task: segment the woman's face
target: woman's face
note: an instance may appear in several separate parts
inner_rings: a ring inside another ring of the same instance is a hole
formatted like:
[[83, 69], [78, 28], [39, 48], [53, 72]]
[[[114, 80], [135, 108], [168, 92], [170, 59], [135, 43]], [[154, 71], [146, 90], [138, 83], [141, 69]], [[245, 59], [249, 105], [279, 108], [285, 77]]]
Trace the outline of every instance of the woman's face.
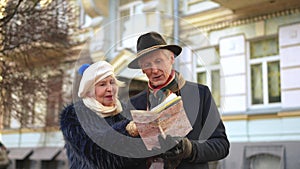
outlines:
[[111, 76], [109, 76], [95, 84], [95, 92], [96, 100], [105, 106], [111, 106], [115, 105], [116, 101], [117, 94], [118, 90], [118, 85], [117, 87], [116, 80]]

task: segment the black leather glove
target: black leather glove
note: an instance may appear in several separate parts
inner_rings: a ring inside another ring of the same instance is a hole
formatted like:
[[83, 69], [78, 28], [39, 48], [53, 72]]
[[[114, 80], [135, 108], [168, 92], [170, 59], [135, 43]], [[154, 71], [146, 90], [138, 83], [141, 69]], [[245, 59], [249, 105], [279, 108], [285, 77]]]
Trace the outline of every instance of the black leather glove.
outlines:
[[192, 153], [192, 145], [190, 141], [186, 138], [174, 137], [168, 136], [167, 134], [166, 139], [163, 139], [160, 135], [159, 138], [158, 137], [161, 147], [161, 149], [165, 148], [166, 151], [167, 149], [167, 148], [173, 145], [175, 145], [175, 146], [164, 153], [163, 152], [160, 156], [164, 159], [164, 169], [173, 169], [177, 167], [181, 162], [182, 158], [183, 159], [189, 158]]
[[169, 135], [168, 134], [165, 138], [161, 135], [158, 136], [159, 143], [161, 147], [160, 149], [162, 152], [162, 153], [166, 152], [166, 151], [171, 149], [175, 146], [180, 142], [182, 138], [180, 137], [173, 137]]
[[175, 160], [180, 160], [185, 159], [190, 157], [192, 152], [192, 143], [187, 138], [183, 138], [178, 144], [171, 149], [164, 153], [163, 156], [164, 159]]

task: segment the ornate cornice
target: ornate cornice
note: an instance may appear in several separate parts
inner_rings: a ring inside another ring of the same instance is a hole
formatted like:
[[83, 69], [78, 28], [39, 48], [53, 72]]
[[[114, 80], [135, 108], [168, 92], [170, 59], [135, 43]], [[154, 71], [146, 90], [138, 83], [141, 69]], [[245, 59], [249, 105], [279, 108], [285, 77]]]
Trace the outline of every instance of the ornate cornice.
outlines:
[[[252, 23], [262, 21], [280, 17], [293, 15], [298, 14], [300, 13], [300, 8], [296, 8], [292, 9], [289, 9], [275, 12], [261, 15], [239, 18], [233, 19], [235, 17], [228, 17], [231, 19], [227, 19], [216, 23], [206, 25], [202, 23], [193, 23], [191, 24], [195, 27], [193, 28], [189, 27], [189, 28], [184, 29], [184, 31], [190, 31], [190, 29], [194, 29], [196, 27], [198, 32], [199, 31], [204, 32], [208, 32], [212, 31], [226, 28], [230, 27], [234, 27], [238, 26]], [[202, 26], [197, 26], [200, 25]]]

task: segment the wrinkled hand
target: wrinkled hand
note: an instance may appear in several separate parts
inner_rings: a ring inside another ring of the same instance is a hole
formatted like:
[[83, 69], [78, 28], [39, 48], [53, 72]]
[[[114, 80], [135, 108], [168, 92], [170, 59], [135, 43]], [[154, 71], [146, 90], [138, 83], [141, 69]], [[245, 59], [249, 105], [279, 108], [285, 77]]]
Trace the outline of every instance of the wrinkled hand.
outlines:
[[182, 159], [185, 159], [190, 157], [192, 153], [192, 143], [186, 138], [172, 137], [168, 135], [166, 138], [167, 139], [164, 139], [161, 137], [158, 138], [162, 148], [166, 148], [171, 145], [175, 145], [174, 147], [165, 152], [166, 153], [161, 154], [161, 156], [164, 160], [164, 169], [173, 169], [177, 167], [180, 163]]
[[131, 121], [127, 124], [126, 129], [126, 130], [131, 136], [136, 137], [140, 134], [139, 133], [135, 124], [133, 121]]

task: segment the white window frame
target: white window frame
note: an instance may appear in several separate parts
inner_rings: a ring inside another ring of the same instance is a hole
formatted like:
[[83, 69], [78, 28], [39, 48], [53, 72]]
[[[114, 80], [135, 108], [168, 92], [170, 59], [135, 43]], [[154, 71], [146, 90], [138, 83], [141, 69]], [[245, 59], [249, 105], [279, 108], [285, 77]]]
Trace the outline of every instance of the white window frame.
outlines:
[[[203, 12], [215, 9], [220, 7], [220, 4], [217, 3], [213, 1], [209, 0], [186, 0], [182, 2], [184, 4], [182, 5], [183, 9], [182, 8], [184, 15], [191, 15], [196, 13]], [[192, 9], [189, 8], [194, 5], [199, 5], [200, 8]]]
[[80, 1], [78, 1], [79, 7], [79, 26], [82, 28], [86, 23], [86, 16], [87, 18], [82, 2]]
[[[197, 74], [200, 73], [206, 73], [206, 84], [203, 85], [207, 85], [210, 90], [212, 94], [213, 93], [212, 88], [212, 72], [215, 71], [219, 71], [220, 73], [220, 82], [219, 80], [220, 86], [219, 92], [220, 94], [220, 99], [217, 101], [221, 104], [218, 107], [220, 108], [222, 105], [222, 93], [221, 88], [222, 84], [221, 77], [222, 72], [221, 68], [221, 64], [220, 62], [218, 63], [209, 65], [208, 63], [207, 65], [200, 67], [198, 67], [197, 62], [195, 66], [196, 79], [197, 83], [199, 83], [198, 81]], [[216, 51], [216, 46], [212, 46], [209, 48], [215, 48]], [[202, 57], [200, 56], [194, 55], [196, 56], [194, 57]], [[202, 49], [198, 49], [194, 51], [201, 50]], [[217, 98], [214, 98], [215, 102], [216, 101], [215, 99]]]
[[[204, 67], [200, 67], [196, 68], [196, 74], [205, 72], [206, 74], [206, 78], [207, 84], [204, 84], [208, 86], [211, 91], [212, 84], [212, 80], [211, 75], [213, 70], [214, 71], [219, 70], [221, 74], [221, 69], [219, 68], [221, 68], [220, 64], [218, 65], [209, 65]], [[220, 81], [221, 83], [221, 80]]]
[[[251, 59], [250, 47], [250, 41], [247, 41], [247, 52], [247, 57], [248, 61], [247, 68], [247, 80], [248, 100], [248, 108], [252, 109], [273, 108], [279, 107], [281, 106], [281, 102], [275, 103], [269, 103], [269, 100], [268, 95], [269, 97], [268, 88], [268, 75], [267, 64], [268, 62], [279, 61], [280, 64], [280, 57], [279, 55], [275, 55], [259, 58], [255, 59]], [[255, 105], [252, 104], [252, 99], [251, 80], [251, 65], [255, 65], [253, 64], [262, 64], [263, 88], [263, 104], [259, 104]]]
[[[131, 2], [127, 4], [120, 6], [119, 6], [117, 14], [117, 18], [121, 18], [121, 15], [120, 15], [122, 11], [129, 10], [129, 16], [136, 14], [135, 12], [136, 6], [141, 5], [142, 3], [142, 1], [133, 1], [135, 2]], [[116, 36], [117, 42], [121, 42], [119, 43], [117, 43], [117, 49], [120, 50], [124, 49], [123, 45], [122, 44], [122, 36], [123, 32], [122, 32], [120, 23], [118, 23], [117, 30], [117, 38]]]

